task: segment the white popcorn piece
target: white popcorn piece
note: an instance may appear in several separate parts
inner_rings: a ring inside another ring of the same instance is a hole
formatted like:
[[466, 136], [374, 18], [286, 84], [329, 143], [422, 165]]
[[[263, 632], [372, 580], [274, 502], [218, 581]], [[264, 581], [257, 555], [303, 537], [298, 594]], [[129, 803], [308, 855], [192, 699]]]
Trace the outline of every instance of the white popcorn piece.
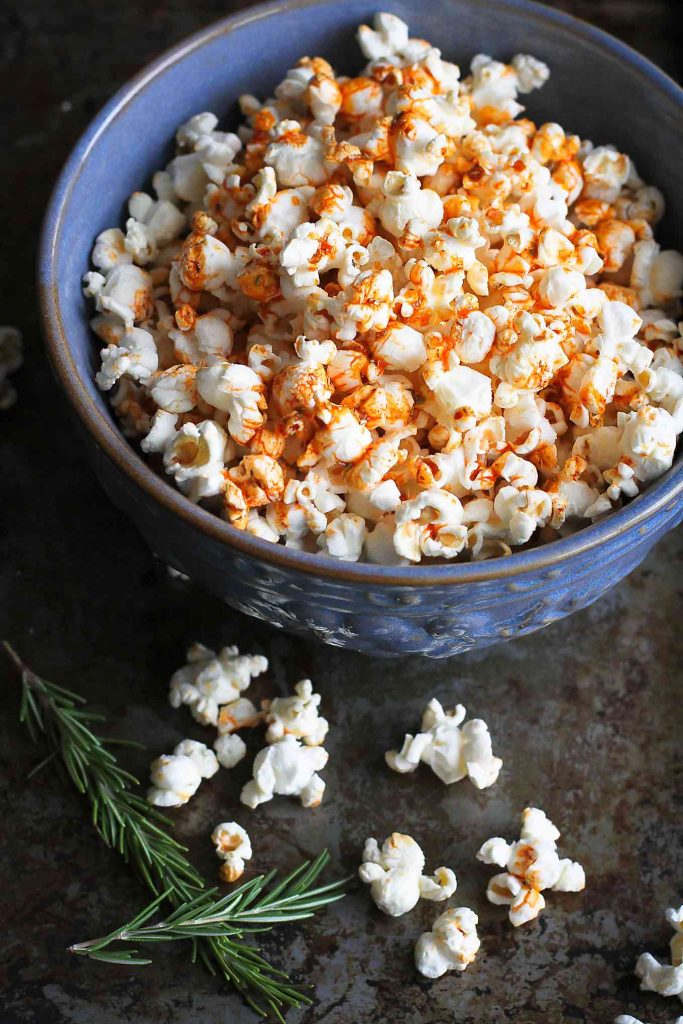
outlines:
[[110, 345], [100, 351], [102, 365], [96, 376], [96, 382], [101, 390], [109, 391], [118, 380], [124, 376], [137, 381], [148, 382], [158, 368], [158, 351], [152, 335], [147, 331], [140, 328], [131, 327], [126, 330], [119, 345]]
[[481, 944], [477, 934], [478, 917], [471, 909], [463, 907], [448, 909], [436, 919], [430, 931], [422, 934], [416, 943], [415, 952], [415, 963], [418, 971], [427, 978], [435, 979], [452, 970], [463, 971], [474, 961]]
[[328, 721], [319, 714], [320, 694], [314, 693], [311, 680], [305, 679], [295, 684], [293, 696], [282, 698], [278, 697], [269, 702], [264, 702], [265, 718], [268, 725], [266, 736], [266, 743], [275, 743], [286, 735], [291, 735], [300, 740], [307, 746], [319, 746], [323, 744], [329, 728]]
[[473, 719], [462, 726], [467, 710], [460, 704], [447, 713], [437, 699], [431, 699], [423, 715], [420, 732], [415, 736], [409, 734], [405, 736], [401, 751], [391, 750], [384, 755], [390, 769], [400, 773], [413, 772], [421, 762], [428, 764], [440, 780], [449, 785], [468, 776], [478, 789], [488, 788], [497, 780], [503, 762], [492, 754], [491, 740], [486, 723], [479, 719]]
[[362, 553], [367, 529], [365, 521], [361, 516], [351, 513], [342, 513], [330, 522], [322, 533], [318, 534], [317, 543], [323, 552], [343, 561], [358, 561]]
[[161, 807], [177, 807], [186, 804], [197, 790], [202, 780], [210, 778], [215, 774], [219, 766], [215, 755], [204, 744], [190, 740], [184, 740], [176, 746], [172, 755], [164, 755], [151, 763], [150, 770], [151, 787], [147, 793], [147, 799], [150, 804]]
[[111, 228], [102, 232], [97, 236], [91, 256], [92, 264], [105, 275], [116, 266], [120, 264], [132, 264], [132, 257], [125, 247], [125, 236], [119, 228]]
[[677, 908], [671, 908], [666, 911], [666, 919], [675, 931], [670, 943], [671, 953], [671, 965], [661, 963], [649, 953], [642, 953], [636, 964], [635, 972], [641, 983], [641, 989], [645, 991], [653, 991], [663, 996], [678, 996], [683, 1002], [683, 905]]
[[317, 807], [323, 799], [325, 784], [317, 773], [325, 767], [329, 754], [320, 746], [305, 746], [295, 735], [285, 734], [283, 738], [262, 749], [256, 756], [253, 767], [253, 779], [243, 787], [240, 797], [241, 802], [252, 809], [272, 799], [274, 795], [298, 796], [303, 807]]
[[227, 426], [230, 434], [240, 445], [247, 443], [263, 422], [263, 384], [260, 378], [252, 369], [242, 364], [219, 361], [199, 370], [196, 375], [196, 389], [205, 402], [217, 409], [229, 413]]
[[212, 420], [205, 420], [198, 424], [186, 423], [168, 440], [164, 450], [163, 462], [166, 472], [172, 475], [180, 489], [193, 501], [197, 502], [203, 498], [220, 493], [225, 488], [224, 463], [228, 441], [224, 430]]
[[536, 808], [526, 808], [522, 815], [520, 841], [510, 844], [498, 837], [488, 840], [477, 853], [477, 859], [487, 864], [493, 864], [506, 868], [505, 873], [496, 875], [490, 880], [487, 890], [487, 897], [492, 904], [509, 906], [509, 920], [516, 927], [536, 918], [546, 904], [541, 892], [546, 889], [563, 892], [577, 892], [585, 889], [585, 874], [580, 864], [567, 859], [560, 859], [557, 853], [557, 843], [560, 833], [543, 811]]
[[221, 880], [232, 883], [241, 877], [245, 869], [245, 862], [252, 858], [252, 847], [250, 839], [245, 829], [237, 823], [233, 821], [220, 823], [212, 832], [211, 839], [216, 849], [216, 854], [222, 862], [219, 874]]
[[218, 762], [223, 768], [230, 769], [236, 766], [246, 755], [247, 749], [244, 740], [238, 735], [234, 733], [227, 733], [218, 736], [214, 742], [213, 746]]
[[425, 858], [422, 849], [410, 836], [395, 832], [383, 842], [381, 849], [374, 838], [367, 839], [363, 852], [363, 862], [359, 869], [360, 880], [369, 885], [372, 898], [378, 908], [389, 916], [398, 917], [412, 910], [421, 897], [433, 901], [442, 901], [449, 898], [457, 888], [456, 876], [453, 871], [445, 867], [438, 868], [432, 877], [424, 875]]
[[383, 197], [377, 204], [377, 215], [382, 225], [390, 234], [399, 237], [407, 230], [409, 234], [421, 237], [440, 224], [443, 214], [443, 203], [440, 196], [432, 190], [422, 187], [418, 178], [414, 175], [391, 170], [386, 176], [383, 186]]
[[257, 655], [240, 655], [237, 646], [225, 647], [218, 653], [196, 642], [187, 651], [187, 664], [175, 672], [170, 680], [169, 701], [172, 706], [178, 708], [183, 704], [188, 705], [193, 716], [201, 724], [217, 725], [220, 706], [228, 704], [238, 699], [243, 691], [250, 685], [251, 679], [268, 670], [267, 658]]

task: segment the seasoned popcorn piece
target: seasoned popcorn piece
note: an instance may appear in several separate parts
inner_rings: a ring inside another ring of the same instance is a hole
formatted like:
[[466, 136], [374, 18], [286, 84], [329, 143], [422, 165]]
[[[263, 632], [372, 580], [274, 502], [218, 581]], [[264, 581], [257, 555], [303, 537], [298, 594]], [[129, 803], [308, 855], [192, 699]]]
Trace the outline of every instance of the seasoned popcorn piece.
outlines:
[[392, 750], [385, 753], [385, 760], [391, 769], [400, 773], [413, 772], [421, 761], [430, 766], [439, 779], [449, 785], [468, 776], [478, 789], [488, 788], [496, 781], [503, 762], [492, 754], [491, 741], [486, 723], [479, 719], [474, 719], [462, 725], [467, 711], [459, 704], [451, 711], [445, 712], [439, 700], [431, 699], [422, 717], [421, 731], [415, 736], [406, 734], [401, 751]]
[[197, 790], [202, 780], [210, 778], [218, 771], [219, 765], [215, 755], [204, 744], [190, 740], [185, 740], [177, 745], [172, 755], [165, 755], [153, 761], [150, 767], [150, 778], [152, 785], [147, 794], [147, 799], [150, 804], [162, 807], [177, 807], [187, 803]]
[[669, 908], [664, 916], [675, 931], [670, 943], [671, 953], [671, 965], [661, 963], [649, 953], [643, 953], [638, 959], [635, 970], [636, 975], [641, 981], [641, 989], [645, 991], [653, 991], [663, 996], [678, 996], [683, 1002], [683, 905], [677, 908]]
[[227, 882], [234, 882], [242, 876], [245, 868], [245, 861], [250, 860], [252, 856], [252, 848], [250, 839], [245, 829], [235, 822], [225, 822], [218, 825], [212, 832], [211, 839], [216, 849], [216, 854], [222, 862], [219, 872], [221, 880]]
[[312, 682], [305, 678], [294, 685], [295, 695], [284, 698], [276, 698], [262, 705], [265, 711], [265, 720], [269, 726], [265, 737], [268, 743], [276, 742], [286, 735], [292, 735], [308, 746], [319, 746], [323, 744], [329, 728], [327, 720], [319, 715], [320, 695], [313, 692]]
[[410, 836], [394, 832], [380, 847], [374, 838], [367, 839], [363, 852], [363, 862], [359, 869], [360, 880], [369, 885], [372, 898], [380, 910], [392, 917], [398, 917], [412, 910], [421, 897], [433, 901], [442, 901], [449, 898], [457, 888], [456, 876], [453, 871], [445, 867], [438, 868], [432, 877], [424, 875], [425, 857], [419, 845]]
[[329, 754], [320, 746], [304, 746], [295, 735], [285, 734], [282, 738], [261, 750], [255, 759], [253, 767], [253, 779], [243, 787], [240, 798], [243, 803], [253, 809], [277, 795], [298, 796], [303, 807], [317, 807], [323, 799], [325, 784], [317, 773], [325, 767]]
[[169, 702], [176, 708], [184, 704], [188, 705], [194, 718], [202, 724], [217, 725], [220, 705], [230, 704], [239, 698], [241, 693], [250, 685], [251, 679], [265, 672], [268, 667], [267, 659], [258, 655], [240, 655], [237, 647], [225, 647], [218, 654], [201, 644], [195, 643], [187, 651], [188, 664], [175, 672], [170, 680]]
[[123, 335], [119, 344], [108, 346], [100, 351], [102, 365], [96, 376], [96, 381], [101, 390], [109, 391], [118, 380], [124, 376], [135, 381], [148, 382], [158, 367], [158, 352], [153, 337], [148, 331], [130, 326]]
[[415, 963], [418, 971], [427, 978], [435, 979], [452, 970], [463, 971], [473, 962], [481, 945], [476, 928], [478, 921], [477, 915], [467, 907], [449, 908], [437, 918], [432, 927], [431, 931], [423, 933], [418, 940], [415, 949]]
[[477, 858], [484, 863], [505, 867], [507, 872], [493, 876], [486, 891], [489, 901], [497, 905], [509, 905], [509, 918], [513, 926], [517, 927], [537, 917], [546, 904], [541, 890], [549, 889], [562, 892], [577, 892], [585, 889], [585, 874], [580, 864], [567, 859], [560, 859], [556, 848], [560, 833], [541, 809], [526, 808], [522, 815], [520, 841], [510, 844], [498, 837], [488, 840], [477, 853]]

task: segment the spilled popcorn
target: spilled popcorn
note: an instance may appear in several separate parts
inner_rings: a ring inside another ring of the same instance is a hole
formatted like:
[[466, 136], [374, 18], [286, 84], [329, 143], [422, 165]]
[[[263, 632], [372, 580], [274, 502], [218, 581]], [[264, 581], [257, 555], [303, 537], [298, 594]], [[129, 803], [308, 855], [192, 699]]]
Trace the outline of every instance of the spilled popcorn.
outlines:
[[438, 868], [433, 876], [424, 876], [425, 857], [421, 848], [410, 836], [395, 832], [385, 840], [381, 848], [373, 837], [367, 840], [363, 852], [363, 862], [359, 869], [359, 877], [365, 883], [370, 885], [371, 896], [378, 908], [389, 916], [398, 917], [412, 910], [421, 897], [433, 901], [442, 901], [449, 898], [457, 888], [456, 876], [452, 870], [445, 867]]
[[671, 908], [666, 911], [666, 919], [675, 931], [670, 943], [671, 959], [671, 965], [661, 964], [650, 953], [643, 953], [638, 959], [635, 970], [636, 975], [641, 979], [641, 989], [648, 991], [653, 991], [663, 996], [678, 996], [683, 1002], [683, 905], [677, 908]]
[[436, 919], [431, 931], [423, 933], [417, 941], [415, 949], [415, 963], [419, 972], [428, 978], [435, 979], [452, 970], [463, 971], [475, 958], [480, 946], [477, 930], [478, 917], [472, 910], [462, 907], [448, 909]]
[[560, 833], [543, 811], [536, 808], [526, 808], [523, 813], [520, 840], [511, 844], [498, 837], [487, 840], [476, 855], [483, 863], [504, 867], [506, 871], [493, 877], [487, 887], [487, 897], [492, 904], [509, 906], [509, 920], [516, 927], [535, 919], [545, 906], [542, 890], [549, 889], [561, 892], [577, 892], [585, 889], [585, 873], [581, 865], [568, 859], [559, 859], [556, 846]]
[[302, 740], [307, 746], [319, 746], [324, 742], [329, 726], [327, 720], [319, 715], [320, 695], [313, 692], [311, 680], [305, 679], [295, 685], [295, 695], [287, 698], [279, 698], [263, 702], [268, 729], [266, 735], [266, 741], [273, 744], [287, 734]]
[[472, 719], [460, 728], [467, 711], [459, 704], [451, 711], [446, 712], [437, 699], [431, 699], [423, 715], [420, 732], [415, 736], [406, 734], [401, 751], [392, 750], [385, 753], [385, 760], [391, 769], [400, 773], [413, 772], [421, 761], [430, 766], [439, 779], [448, 785], [468, 776], [478, 789], [487, 788], [495, 782], [502, 766], [502, 761], [492, 755], [491, 740], [486, 723], [479, 719]]
[[307, 746], [290, 733], [280, 739], [261, 750], [255, 758], [253, 768], [253, 779], [243, 787], [240, 798], [243, 803], [253, 809], [277, 795], [297, 796], [304, 807], [316, 807], [321, 803], [326, 784], [317, 773], [324, 768], [328, 760], [328, 753], [321, 746]]
[[222, 864], [219, 870], [219, 877], [226, 882], [233, 882], [240, 878], [245, 868], [245, 861], [252, 858], [252, 846], [248, 835], [245, 829], [235, 822], [225, 822], [215, 827], [211, 839], [215, 846], [217, 856], [221, 859]]
[[220, 131], [213, 113], [200, 112], [177, 129], [177, 155], [152, 178], [152, 192], [131, 195], [124, 229], [113, 227], [97, 236], [83, 290], [96, 306], [92, 327], [103, 345], [97, 383], [111, 398], [124, 435], [134, 437], [184, 494], [262, 540], [350, 561], [408, 564], [427, 559], [490, 558], [536, 538], [547, 540], [608, 513], [670, 468], [683, 422], [682, 309], [683, 257], [653, 239], [665, 206], [659, 190], [644, 183], [628, 155], [523, 117], [519, 97], [544, 85], [550, 70], [530, 55], [516, 55], [509, 66], [478, 53], [465, 77], [429, 43], [410, 38], [406, 23], [386, 12], [357, 33], [367, 65], [357, 77], [337, 76], [326, 59], [303, 57], [264, 102], [245, 94], [238, 133]]
[[147, 793], [147, 799], [150, 804], [162, 807], [178, 807], [184, 805], [196, 792], [202, 780], [210, 778], [219, 770], [219, 764], [215, 754], [199, 741], [184, 740], [174, 748], [173, 755], [164, 755], [153, 761], [150, 767], [150, 780], [152, 784]]
[[17, 398], [17, 391], [7, 378], [21, 367], [23, 360], [23, 340], [21, 332], [15, 327], [4, 325], [0, 327], [0, 411], [6, 411], [16, 404]]
[[184, 704], [188, 706], [195, 720], [204, 725], [217, 725], [221, 705], [233, 705], [250, 683], [252, 678], [265, 672], [268, 667], [267, 659], [259, 655], [240, 655], [237, 647], [225, 647], [218, 654], [201, 644], [195, 643], [187, 651], [187, 665], [175, 672], [170, 680], [169, 702], [175, 709]]

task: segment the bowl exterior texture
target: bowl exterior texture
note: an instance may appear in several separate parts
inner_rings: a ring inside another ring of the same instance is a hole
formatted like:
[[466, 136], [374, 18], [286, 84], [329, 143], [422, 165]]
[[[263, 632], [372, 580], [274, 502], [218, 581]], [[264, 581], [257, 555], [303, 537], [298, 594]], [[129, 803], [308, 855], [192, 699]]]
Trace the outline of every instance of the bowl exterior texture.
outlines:
[[439, 659], [530, 633], [592, 603], [639, 564], [659, 538], [682, 517], [681, 503], [671, 502], [642, 527], [621, 532], [612, 541], [574, 556], [569, 563], [536, 568], [507, 579], [495, 578], [424, 586], [386, 585], [311, 575], [285, 566], [273, 565], [232, 548], [188, 525], [166, 509], [155, 505], [97, 449], [94, 453], [94, 467], [111, 500], [133, 518], [152, 550], [164, 561], [197, 580], [230, 605], [284, 630], [377, 656], [399, 656], [416, 653]]
[[123, 221], [126, 199], [170, 158], [176, 126], [199, 110], [214, 110], [230, 128], [237, 123], [237, 97], [246, 91], [266, 96], [302, 54], [327, 56], [339, 71], [348, 73], [360, 67], [362, 59], [354, 41], [355, 27], [379, 9], [391, 10], [409, 22], [413, 35], [430, 39], [464, 69], [477, 51], [508, 59], [516, 52], [531, 52], [551, 65], [551, 82], [529, 100], [528, 113], [538, 123], [551, 120], [596, 142], [611, 142], [632, 155], [643, 178], [663, 188], [669, 209], [658, 236], [666, 245], [683, 236], [683, 206], [677, 169], [683, 165], [682, 92], [645, 60], [604, 34], [525, 0], [434, 0], [418, 7], [409, 2], [342, 0], [336, 3], [287, 3], [258, 8], [212, 27], [162, 57], [123, 89], [96, 118], [63, 171], [46, 218], [39, 268], [44, 323], [51, 362], [85, 428], [84, 435], [96, 473], [111, 499], [135, 522], [155, 553], [233, 606], [281, 628], [375, 655], [398, 656], [412, 652], [440, 658], [530, 632], [591, 603], [638, 565], [660, 536], [682, 519], [683, 468], [680, 464], [628, 507], [576, 535], [540, 549], [483, 564], [392, 570], [374, 566], [352, 567], [236, 536], [237, 531], [194, 508], [164, 481], [156, 479], [119, 434], [106, 401], [94, 384], [98, 345], [88, 327], [89, 309], [79, 290], [95, 234]]

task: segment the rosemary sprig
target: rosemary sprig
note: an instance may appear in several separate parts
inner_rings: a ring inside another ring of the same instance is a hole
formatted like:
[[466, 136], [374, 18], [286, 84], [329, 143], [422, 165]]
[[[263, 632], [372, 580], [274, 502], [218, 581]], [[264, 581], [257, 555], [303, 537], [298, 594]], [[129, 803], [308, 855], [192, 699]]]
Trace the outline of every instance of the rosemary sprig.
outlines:
[[314, 862], [306, 862], [275, 885], [275, 872], [252, 879], [224, 897], [218, 897], [217, 890], [208, 890], [180, 906], [167, 918], [152, 924], [148, 923], [170, 893], [162, 893], [131, 921], [104, 937], [72, 945], [68, 950], [74, 954], [110, 962], [147, 963], [152, 961], [138, 958], [137, 949], [113, 950], [109, 948], [115, 942], [147, 943], [194, 939], [202, 937], [237, 937], [269, 930], [273, 924], [288, 923], [312, 917], [316, 910], [343, 897], [343, 882], [336, 882], [315, 888], [310, 887], [330, 859], [325, 850]]
[[[341, 897], [344, 881], [315, 889], [310, 888], [330, 858], [326, 851], [276, 884], [272, 874], [254, 879], [225, 897], [216, 899], [216, 890], [207, 890], [204, 880], [186, 857], [186, 848], [167, 833], [172, 821], [131, 790], [139, 781], [119, 765], [103, 739], [89, 727], [103, 718], [85, 709], [83, 697], [43, 679], [26, 666], [7, 641], [1, 645], [21, 676], [22, 690], [20, 718], [36, 742], [42, 733], [55, 754], [61, 758], [74, 785], [90, 802], [92, 822], [106, 844], [116, 849], [141, 877], [156, 899], [128, 924], [101, 939], [69, 947], [75, 954], [114, 963], [149, 964], [132, 949], [108, 949], [112, 942], [129, 939], [145, 942], [184, 938], [193, 940], [192, 960], [200, 959], [213, 974], [217, 973], [238, 990], [253, 1009], [263, 1017], [271, 1014], [283, 1024], [282, 1007], [310, 1004], [312, 999], [259, 954], [258, 948], [241, 941], [242, 936], [270, 929], [275, 924], [311, 916], [317, 909]], [[153, 926], [147, 923], [164, 902], [175, 908], [169, 917]]]

